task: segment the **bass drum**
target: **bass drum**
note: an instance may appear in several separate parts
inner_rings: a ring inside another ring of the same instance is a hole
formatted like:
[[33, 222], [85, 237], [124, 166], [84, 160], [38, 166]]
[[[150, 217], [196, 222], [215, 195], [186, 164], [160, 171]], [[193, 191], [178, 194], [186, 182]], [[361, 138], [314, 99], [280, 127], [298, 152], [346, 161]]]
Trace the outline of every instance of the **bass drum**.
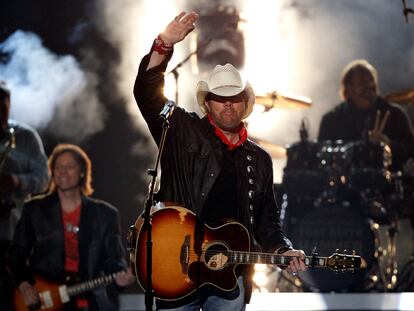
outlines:
[[339, 248], [339, 253], [344, 252], [351, 254], [353, 250], [366, 261], [368, 267], [352, 272], [348, 271], [344, 272], [336, 272], [327, 268], [316, 268], [315, 270], [309, 269], [298, 274], [302, 282], [302, 286], [305, 291], [324, 292], [353, 292], [364, 291], [368, 278], [368, 273], [373, 265], [377, 248], [377, 238], [368, 220], [359, 209], [354, 208], [344, 203], [331, 203], [318, 206], [288, 206], [283, 224], [287, 234], [296, 249], [303, 249], [308, 256], [311, 255], [315, 247], [319, 256], [329, 256]]

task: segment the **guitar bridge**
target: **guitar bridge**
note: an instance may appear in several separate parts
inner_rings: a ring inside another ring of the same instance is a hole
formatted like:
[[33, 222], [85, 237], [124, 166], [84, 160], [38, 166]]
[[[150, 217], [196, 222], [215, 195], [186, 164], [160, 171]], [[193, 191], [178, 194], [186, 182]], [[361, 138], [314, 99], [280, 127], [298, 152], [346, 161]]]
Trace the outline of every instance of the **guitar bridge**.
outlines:
[[189, 235], [185, 235], [183, 243], [181, 247], [180, 257], [180, 261], [182, 269], [182, 273], [187, 274], [188, 274], [188, 270], [190, 258], [190, 242], [191, 236]]

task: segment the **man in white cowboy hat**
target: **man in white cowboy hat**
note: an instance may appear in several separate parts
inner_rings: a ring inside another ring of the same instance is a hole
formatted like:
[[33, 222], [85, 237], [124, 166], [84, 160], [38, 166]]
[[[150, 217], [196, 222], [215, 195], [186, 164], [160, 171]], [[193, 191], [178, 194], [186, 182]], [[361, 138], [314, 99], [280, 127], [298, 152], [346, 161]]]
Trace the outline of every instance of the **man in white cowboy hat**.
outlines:
[[[244, 83], [238, 71], [230, 64], [216, 66], [206, 81], [199, 81], [197, 88], [197, 101], [205, 116], [200, 119], [197, 114], [188, 112], [177, 106], [169, 119], [170, 127], [161, 163], [162, 174], [160, 189], [155, 199], [164, 202], [175, 202], [194, 212], [203, 222], [214, 227], [217, 222], [226, 219], [233, 219], [245, 226], [250, 235], [249, 245], [252, 251], [257, 251], [259, 246], [264, 251], [293, 256], [293, 260], [287, 263], [287, 270], [295, 273], [305, 270], [303, 251], [294, 250], [291, 243], [285, 236], [279, 222], [279, 213], [273, 192], [272, 159], [266, 152], [247, 138], [247, 131], [242, 121], [251, 113], [255, 98], [254, 91], [249, 83]], [[157, 144], [161, 141], [162, 121], [159, 114], [167, 100], [163, 95], [164, 75], [168, 62], [172, 56], [174, 44], [183, 40], [193, 29], [198, 16], [195, 12], [188, 13], [182, 12], [175, 18], [155, 40], [150, 52], [142, 59], [134, 88], [134, 94], [139, 108]], [[252, 286], [252, 267], [249, 265], [235, 270], [238, 277], [234, 281], [234, 290], [223, 291], [212, 282], [200, 282], [200, 287], [181, 299], [157, 300], [157, 309], [198, 310], [243, 310], [250, 297]]]

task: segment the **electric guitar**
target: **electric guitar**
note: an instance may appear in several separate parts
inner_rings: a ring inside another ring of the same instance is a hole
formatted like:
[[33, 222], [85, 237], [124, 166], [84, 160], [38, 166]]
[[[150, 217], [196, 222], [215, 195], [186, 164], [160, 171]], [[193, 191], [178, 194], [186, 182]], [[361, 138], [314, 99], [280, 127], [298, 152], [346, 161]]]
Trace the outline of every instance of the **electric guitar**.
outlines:
[[[209, 284], [214, 286], [224, 291], [231, 291], [237, 286], [237, 279], [235, 271], [236, 266], [242, 264], [273, 264], [282, 267], [289, 265], [291, 257], [272, 253], [250, 252], [250, 238], [247, 229], [239, 223], [234, 221], [227, 221], [214, 228], [205, 225], [190, 211], [182, 207], [170, 207], [160, 209], [152, 213], [152, 287], [155, 297], [164, 300], [179, 300], [190, 294], [200, 287]], [[145, 290], [147, 282], [146, 253], [147, 231], [143, 226], [143, 220], [140, 216], [135, 224], [130, 228], [129, 237], [131, 266], [140, 286]], [[339, 271], [353, 270], [364, 267], [366, 263], [360, 256], [335, 253], [328, 257], [307, 256], [305, 260], [306, 267], [326, 267]]]
[[[72, 297], [91, 290], [112, 284], [115, 280], [116, 273], [100, 277], [84, 282], [69, 286], [63, 284], [61, 285], [51, 282], [39, 277], [35, 277], [35, 288], [39, 294], [41, 306], [38, 308], [46, 311], [54, 311], [61, 310], [66, 302], [67, 304]], [[14, 306], [16, 311], [26, 311], [33, 310], [25, 305], [23, 298], [19, 290], [17, 288], [14, 293]]]

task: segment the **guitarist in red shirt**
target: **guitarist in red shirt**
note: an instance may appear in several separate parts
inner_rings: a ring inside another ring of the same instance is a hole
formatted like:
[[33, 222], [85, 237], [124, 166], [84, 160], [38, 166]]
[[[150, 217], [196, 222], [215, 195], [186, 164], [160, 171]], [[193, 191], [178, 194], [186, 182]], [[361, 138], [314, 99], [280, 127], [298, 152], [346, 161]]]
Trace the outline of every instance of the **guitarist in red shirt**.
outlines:
[[[93, 191], [91, 184], [91, 161], [85, 152], [76, 145], [60, 144], [53, 151], [48, 163], [52, 178], [48, 194], [34, 198], [25, 205], [22, 218], [18, 224], [9, 255], [9, 268], [12, 277], [20, 293], [20, 299], [16, 299], [16, 310], [19, 303], [32, 309], [42, 307], [48, 310], [66, 309], [97, 310], [116, 308], [109, 301], [104, 285], [114, 282], [121, 287], [127, 286], [132, 281], [132, 274], [127, 268], [119, 230], [118, 210], [104, 201], [89, 198]], [[63, 288], [57, 286], [65, 283], [68, 275], [74, 276], [77, 282], [85, 282], [78, 288], [69, 286]], [[80, 296], [76, 294], [81, 292], [86, 292]]]

